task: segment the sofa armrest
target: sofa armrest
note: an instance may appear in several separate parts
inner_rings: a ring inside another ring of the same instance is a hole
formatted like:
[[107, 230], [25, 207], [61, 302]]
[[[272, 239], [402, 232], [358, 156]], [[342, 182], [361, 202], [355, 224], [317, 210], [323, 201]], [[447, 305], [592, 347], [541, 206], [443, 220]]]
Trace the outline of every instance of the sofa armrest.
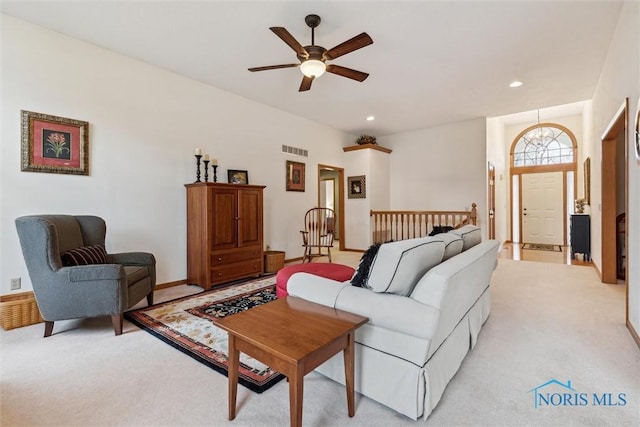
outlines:
[[368, 317], [370, 324], [409, 335], [424, 339], [431, 339], [437, 326], [440, 313], [438, 309], [421, 303], [405, 296], [387, 293], [378, 293], [367, 289], [351, 286], [346, 286], [339, 295], [336, 302], [335, 308], [356, 314]]
[[337, 297], [345, 287], [350, 286], [349, 282], [340, 282], [319, 276], [302, 272], [292, 274], [287, 283], [287, 291], [290, 295], [298, 297], [320, 304], [334, 308]]

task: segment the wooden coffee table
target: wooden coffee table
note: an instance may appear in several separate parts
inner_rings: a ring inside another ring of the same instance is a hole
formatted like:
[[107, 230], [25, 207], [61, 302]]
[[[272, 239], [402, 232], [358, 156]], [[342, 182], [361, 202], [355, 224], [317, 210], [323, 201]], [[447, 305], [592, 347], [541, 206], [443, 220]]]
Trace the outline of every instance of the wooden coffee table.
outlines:
[[354, 338], [355, 330], [367, 322], [367, 318], [307, 301], [299, 298], [288, 296], [228, 317], [215, 320], [215, 324], [229, 333], [229, 371], [228, 376], [229, 398], [229, 420], [235, 419], [239, 357], [239, 351], [249, 355], [287, 376], [289, 383], [290, 415], [290, 424], [297, 427], [302, 425], [303, 382], [305, 375], [339, 352], [344, 350], [344, 358], [348, 414], [351, 418], [355, 414], [354, 399]]

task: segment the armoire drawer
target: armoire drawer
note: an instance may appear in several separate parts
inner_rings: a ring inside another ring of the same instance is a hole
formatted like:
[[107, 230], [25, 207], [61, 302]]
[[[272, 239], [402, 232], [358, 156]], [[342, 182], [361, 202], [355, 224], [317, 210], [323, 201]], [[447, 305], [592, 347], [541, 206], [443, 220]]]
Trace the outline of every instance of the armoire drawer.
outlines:
[[231, 263], [235, 263], [240, 261], [247, 260], [255, 258], [262, 258], [262, 252], [260, 247], [255, 246], [253, 247], [239, 249], [216, 253], [211, 254], [211, 264], [212, 268], [213, 268]]
[[211, 269], [211, 277], [212, 283], [223, 283], [238, 278], [246, 277], [253, 274], [258, 275], [262, 273], [262, 258], [255, 258], [253, 259], [224, 265], [220, 265]]

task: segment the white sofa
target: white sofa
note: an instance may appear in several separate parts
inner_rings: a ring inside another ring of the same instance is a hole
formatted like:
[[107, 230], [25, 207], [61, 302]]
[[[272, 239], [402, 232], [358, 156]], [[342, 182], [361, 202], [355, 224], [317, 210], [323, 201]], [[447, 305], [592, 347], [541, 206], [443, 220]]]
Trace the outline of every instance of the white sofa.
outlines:
[[[355, 387], [357, 391], [415, 420], [422, 416], [428, 417], [441, 398], [447, 384], [457, 371], [469, 350], [474, 347], [481, 327], [488, 317], [490, 310], [490, 279], [497, 262], [498, 241], [490, 240], [481, 242], [480, 228], [469, 225], [445, 234], [382, 244], [373, 260], [364, 287], [352, 286], [350, 281], [339, 282], [305, 273], [296, 273], [289, 279], [287, 292], [291, 295], [368, 317], [370, 321], [356, 331]], [[317, 368], [318, 372], [344, 385], [343, 357], [339, 354]]]

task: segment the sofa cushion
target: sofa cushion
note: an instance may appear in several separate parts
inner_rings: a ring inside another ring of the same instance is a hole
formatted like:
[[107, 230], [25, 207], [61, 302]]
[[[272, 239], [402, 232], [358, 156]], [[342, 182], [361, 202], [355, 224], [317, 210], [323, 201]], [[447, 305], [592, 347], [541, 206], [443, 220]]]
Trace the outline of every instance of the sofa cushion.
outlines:
[[368, 248], [364, 253], [360, 260], [359, 266], [356, 272], [351, 280], [351, 285], [359, 287], [365, 287], [366, 282], [369, 275], [371, 265], [382, 243], [376, 243]]
[[408, 296], [417, 282], [427, 270], [441, 262], [445, 245], [442, 239], [435, 237], [426, 237], [385, 243], [380, 246], [371, 266], [365, 287], [375, 292], [385, 292]]
[[482, 239], [481, 230], [480, 228], [474, 225], [469, 224], [461, 227], [450, 232], [458, 235], [462, 238], [463, 242], [463, 246], [462, 251], [465, 251], [481, 242]]
[[442, 262], [462, 252], [463, 246], [463, 239], [459, 235], [452, 233], [443, 233], [435, 235], [436, 237], [443, 240], [445, 244], [445, 248], [443, 257]]
[[64, 266], [72, 266], [96, 264], [105, 264], [107, 256], [104, 245], [95, 245], [89, 246], [80, 247], [66, 251], [61, 255], [61, 259]]

